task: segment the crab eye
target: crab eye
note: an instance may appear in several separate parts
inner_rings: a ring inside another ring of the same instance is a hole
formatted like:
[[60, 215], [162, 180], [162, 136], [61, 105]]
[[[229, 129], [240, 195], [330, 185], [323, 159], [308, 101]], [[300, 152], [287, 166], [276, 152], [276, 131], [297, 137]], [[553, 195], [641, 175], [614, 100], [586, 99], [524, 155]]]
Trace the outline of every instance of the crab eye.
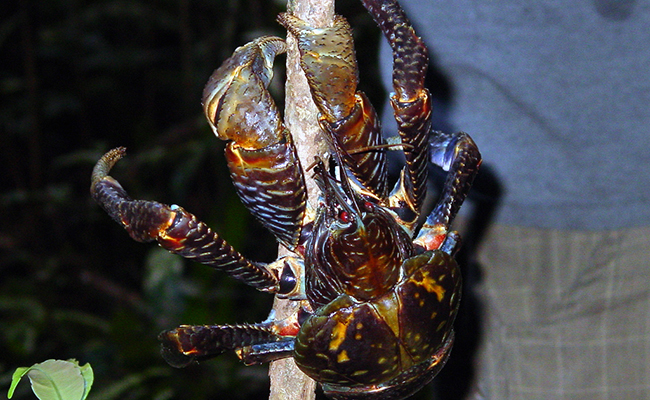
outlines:
[[373, 209], [373, 204], [368, 201], [366, 201], [364, 202], [364, 206], [366, 210], [367, 211], [372, 211]]
[[344, 223], [349, 223], [351, 220], [351, 218], [348, 212], [346, 211], [340, 211], [338, 216], [340, 221]]

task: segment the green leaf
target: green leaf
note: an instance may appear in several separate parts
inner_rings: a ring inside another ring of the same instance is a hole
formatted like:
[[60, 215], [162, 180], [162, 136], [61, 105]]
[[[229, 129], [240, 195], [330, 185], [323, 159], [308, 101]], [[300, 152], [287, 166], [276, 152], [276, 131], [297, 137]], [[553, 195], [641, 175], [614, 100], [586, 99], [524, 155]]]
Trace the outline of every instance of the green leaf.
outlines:
[[[79, 368], [84, 381], [84, 392], [83, 396], [81, 400], [85, 400], [87, 397], [94, 381], [94, 374], [91, 365], [87, 363]], [[74, 361], [78, 367], [78, 363], [75, 359]]]
[[33, 392], [41, 400], [85, 400], [89, 392], [94, 380], [94, 375], [90, 363], [80, 366], [76, 359], [66, 360], [49, 360], [34, 365], [30, 367], [23, 367], [19, 368], [14, 372], [8, 394], [8, 398], [11, 399], [17, 385], [23, 376], [27, 375], [30, 380]]

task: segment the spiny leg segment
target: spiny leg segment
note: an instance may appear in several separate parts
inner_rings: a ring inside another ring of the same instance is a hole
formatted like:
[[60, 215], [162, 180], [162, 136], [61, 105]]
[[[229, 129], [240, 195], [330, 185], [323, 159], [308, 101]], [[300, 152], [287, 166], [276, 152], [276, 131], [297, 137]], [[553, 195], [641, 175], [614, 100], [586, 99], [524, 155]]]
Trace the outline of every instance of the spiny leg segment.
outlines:
[[404, 210], [403, 204], [409, 205], [414, 214], [414, 219], [402, 218], [405, 225], [413, 227], [421, 210], [426, 194], [426, 187], [429, 161], [443, 168], [448, 174], [437, 204], [429, 215], [418, 235], [416, 242], [428, 249], [437, 249], [449, 232], [450, 226], [468, 193], [481, 161], [481, 156], [476, 145], [468, 135], [464, 132], [449, 134], [431, 130], [431, 101], [430, 94], [424, 83], [428, 64], [428, 52], [422, 39], [418, 37], [403, 10], [396, 0], [361, 0], [382, 31], [393, 51], [393, 93], [391, 100], [402, 143], [411, 145], [405, 149], [406, 165], [397, 187], [391, 195], [390, 201], [393, 209]]
[[171, 206], [153, 201], [132, 199], [117, 181], [107, 174], [115, 163], [125, 155], [126, 148], [120, 147], [107, 152], [97, 163], [92, 174], [91, 195], [113, 219], [125, 228], [134, 240], [141, 242], [157, 241], [160, 246], [173, 253], [226, 272], [234, 278], [263, 291], [276, 292], [279, 284], [278, 277], [263, 265], [251, 262], [238, 252], [216, 233], [194, 215], [175, 205]]

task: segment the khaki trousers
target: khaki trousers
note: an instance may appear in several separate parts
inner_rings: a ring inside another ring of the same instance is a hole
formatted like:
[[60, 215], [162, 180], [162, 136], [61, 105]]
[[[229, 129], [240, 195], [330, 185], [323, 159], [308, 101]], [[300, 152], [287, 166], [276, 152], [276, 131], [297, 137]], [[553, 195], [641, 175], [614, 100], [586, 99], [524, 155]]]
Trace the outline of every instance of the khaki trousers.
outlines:
[[479, 250], [479, 261], [484, 272], [479, 292], [485, 307], [484, 333], [479, 353], [478, 375], [471, 398], [495, 400], [561, 399], [582, 400], [628, 400], [650, 399], [650, 228], [597, 232], [544, 230], [509, 226], [493, 226]]

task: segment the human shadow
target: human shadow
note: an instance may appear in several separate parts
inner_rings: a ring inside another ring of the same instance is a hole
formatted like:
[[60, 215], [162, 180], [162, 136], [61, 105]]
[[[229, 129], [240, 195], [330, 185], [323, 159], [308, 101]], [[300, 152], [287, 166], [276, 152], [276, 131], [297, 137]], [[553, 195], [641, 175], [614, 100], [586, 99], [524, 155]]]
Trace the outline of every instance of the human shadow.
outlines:
[[[503, 186], [488, 160], [483, 160], [465, 204], [462, 216], [462, 246], [456, 257], [463, 276], [462, 294], [459, 311], [455, 323], [455, 342], [453, 351], [446, 365], [434, 380], [435, 400], [462, 400], [467, 398], [475, 378], [477, 354], [483, 332], [483, 313], [484, 307], [477, 293], [477, 288], [482, 278], [482, 268], [477, 259], [477, 252], [484, 237], [493, 220], [502, 198]], [[454, 94], [453, 84], [437, 66], [432, 56], [425, 83], [431, 92], [434, 103], [433, 130], [452, 131], [457, 130], [450, 121], [449, 116]], [[442, 188], [446, 173], [431, 163], [429, 176], [435, 187]]]

